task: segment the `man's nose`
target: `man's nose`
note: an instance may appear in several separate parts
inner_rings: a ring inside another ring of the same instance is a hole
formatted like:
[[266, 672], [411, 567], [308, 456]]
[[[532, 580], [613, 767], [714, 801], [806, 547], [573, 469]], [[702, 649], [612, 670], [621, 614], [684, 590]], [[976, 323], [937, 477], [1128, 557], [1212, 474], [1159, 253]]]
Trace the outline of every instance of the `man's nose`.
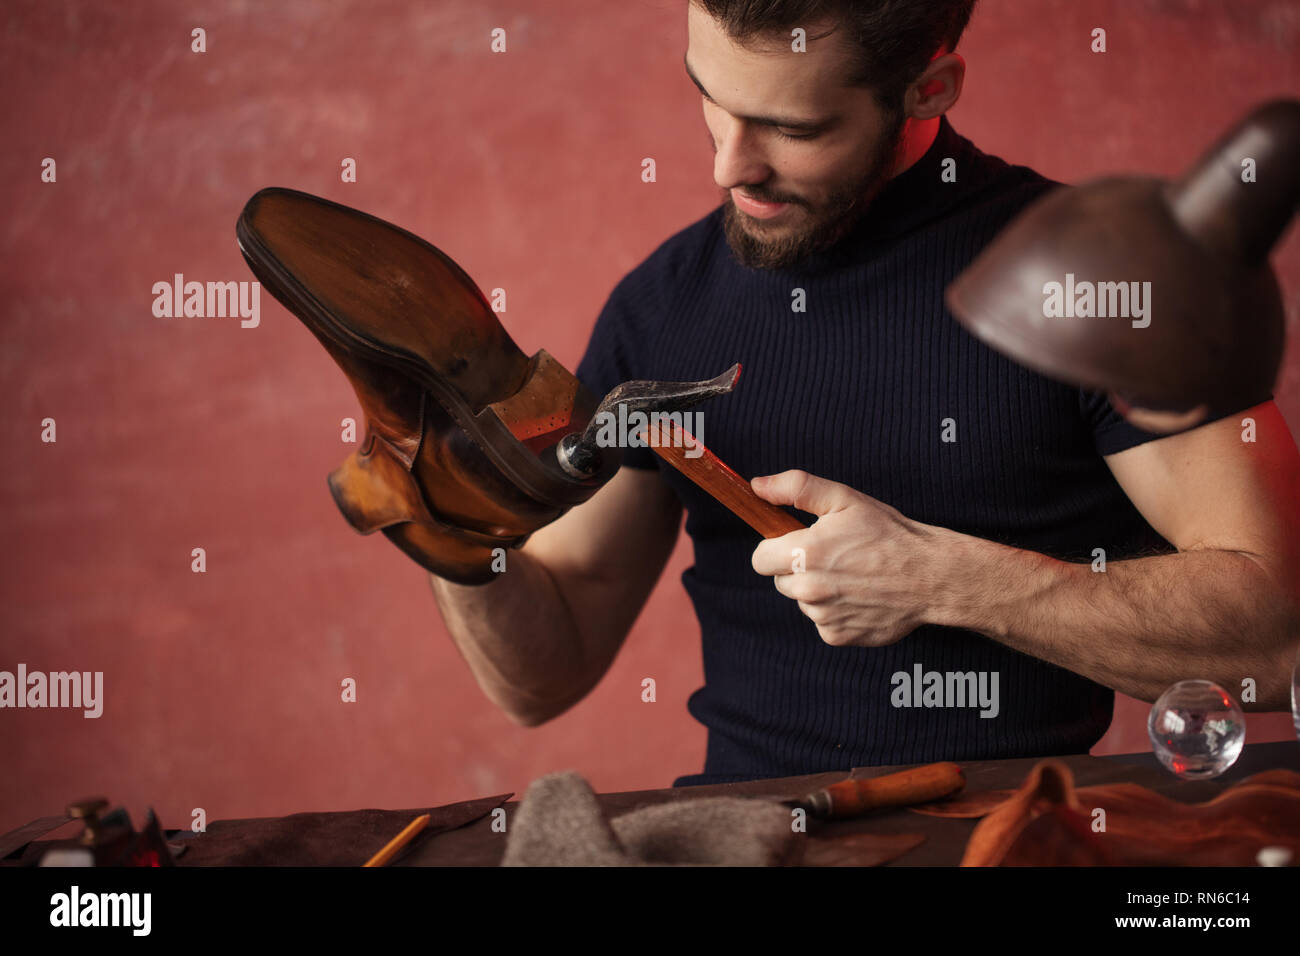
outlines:
[[731, 189], [738, 186], [762, 184], [772, 173], [756, 136], [756, 128], [740, 120], [725, 118], [717, 129], [715, 137], [716, 150], [714, 175], [716, 184], [723, 189]]

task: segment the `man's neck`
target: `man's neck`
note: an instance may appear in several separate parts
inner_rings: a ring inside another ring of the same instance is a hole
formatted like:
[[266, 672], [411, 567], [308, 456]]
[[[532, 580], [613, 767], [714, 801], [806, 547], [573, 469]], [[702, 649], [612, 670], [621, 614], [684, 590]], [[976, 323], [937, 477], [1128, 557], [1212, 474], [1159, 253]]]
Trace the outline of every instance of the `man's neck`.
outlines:
[[935, 117], [931, 119], [919, 121], [907, 119], [898, 154], [890, 178], [894, 178], [905, 172], [925, 155], [937, 136], [940, 127], [941, 117]]

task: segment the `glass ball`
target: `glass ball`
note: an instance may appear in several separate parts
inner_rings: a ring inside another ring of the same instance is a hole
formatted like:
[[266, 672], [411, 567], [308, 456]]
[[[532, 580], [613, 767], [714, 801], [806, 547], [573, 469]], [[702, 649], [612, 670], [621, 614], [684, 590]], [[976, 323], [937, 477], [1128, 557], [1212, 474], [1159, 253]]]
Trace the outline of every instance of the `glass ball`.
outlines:
[[1245, 739], [1245, 716], [1239, 705], [1222, 687], [1208, 680], [1183, 680], [1172, 685], [1153, 705], [1148, 720], [1148, 732], [1155, 754], [1164, 766], [1177, 776], [1187, 779], [1202, 779], [1216, 777], [1231, 767], [1240, 755]]

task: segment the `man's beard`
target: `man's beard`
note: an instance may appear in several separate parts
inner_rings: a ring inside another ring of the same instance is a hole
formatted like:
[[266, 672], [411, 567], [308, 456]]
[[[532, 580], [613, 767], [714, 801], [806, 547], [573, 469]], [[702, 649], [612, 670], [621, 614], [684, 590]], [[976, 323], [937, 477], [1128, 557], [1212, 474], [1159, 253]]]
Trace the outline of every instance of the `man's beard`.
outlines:
[[[860, 175], [833, 193], [815, 214], [813, 220], [795, 232], [763, 239], [761, 233], [766, 228], [762, 220], [753, 219], [738, 211], [728, 189], [723, 191], [725, 204], [724, 229], [729, 246], [740, 263], [751, 268], [771, 270], [785, 268], [838, 243], [865, 215], [872, 201], [888, 181], [901, 143], [905, 118], [901, 112], [892, 119], [869, 162]], [[784, 197], [767, 195], [761, 190], [744, 189], [746, 193], [760, 200], [781, 201]], [[794, 200], [807, 210], [807, 202]]]

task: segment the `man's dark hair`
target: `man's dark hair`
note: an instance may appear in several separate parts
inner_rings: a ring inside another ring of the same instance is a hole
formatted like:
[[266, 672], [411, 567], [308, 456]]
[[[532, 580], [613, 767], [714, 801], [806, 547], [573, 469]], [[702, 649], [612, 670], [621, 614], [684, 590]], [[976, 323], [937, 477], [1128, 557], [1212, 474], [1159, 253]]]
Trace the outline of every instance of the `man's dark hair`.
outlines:
[[[742, 43], [766, 34], [781, 33], [787, 36], [796, 27], [808, 28], [826, 19], [834, 22], [858, 55], [848, 85], [872, 88], [883, 107], [890, 112], [901, 111], [904, 92], [940, 50], [953, 51], [969, 20], [976, 0], [690, 0], [720, 23], [730, 38]], [[807, 40], [816, 39], [810, 31]]]

